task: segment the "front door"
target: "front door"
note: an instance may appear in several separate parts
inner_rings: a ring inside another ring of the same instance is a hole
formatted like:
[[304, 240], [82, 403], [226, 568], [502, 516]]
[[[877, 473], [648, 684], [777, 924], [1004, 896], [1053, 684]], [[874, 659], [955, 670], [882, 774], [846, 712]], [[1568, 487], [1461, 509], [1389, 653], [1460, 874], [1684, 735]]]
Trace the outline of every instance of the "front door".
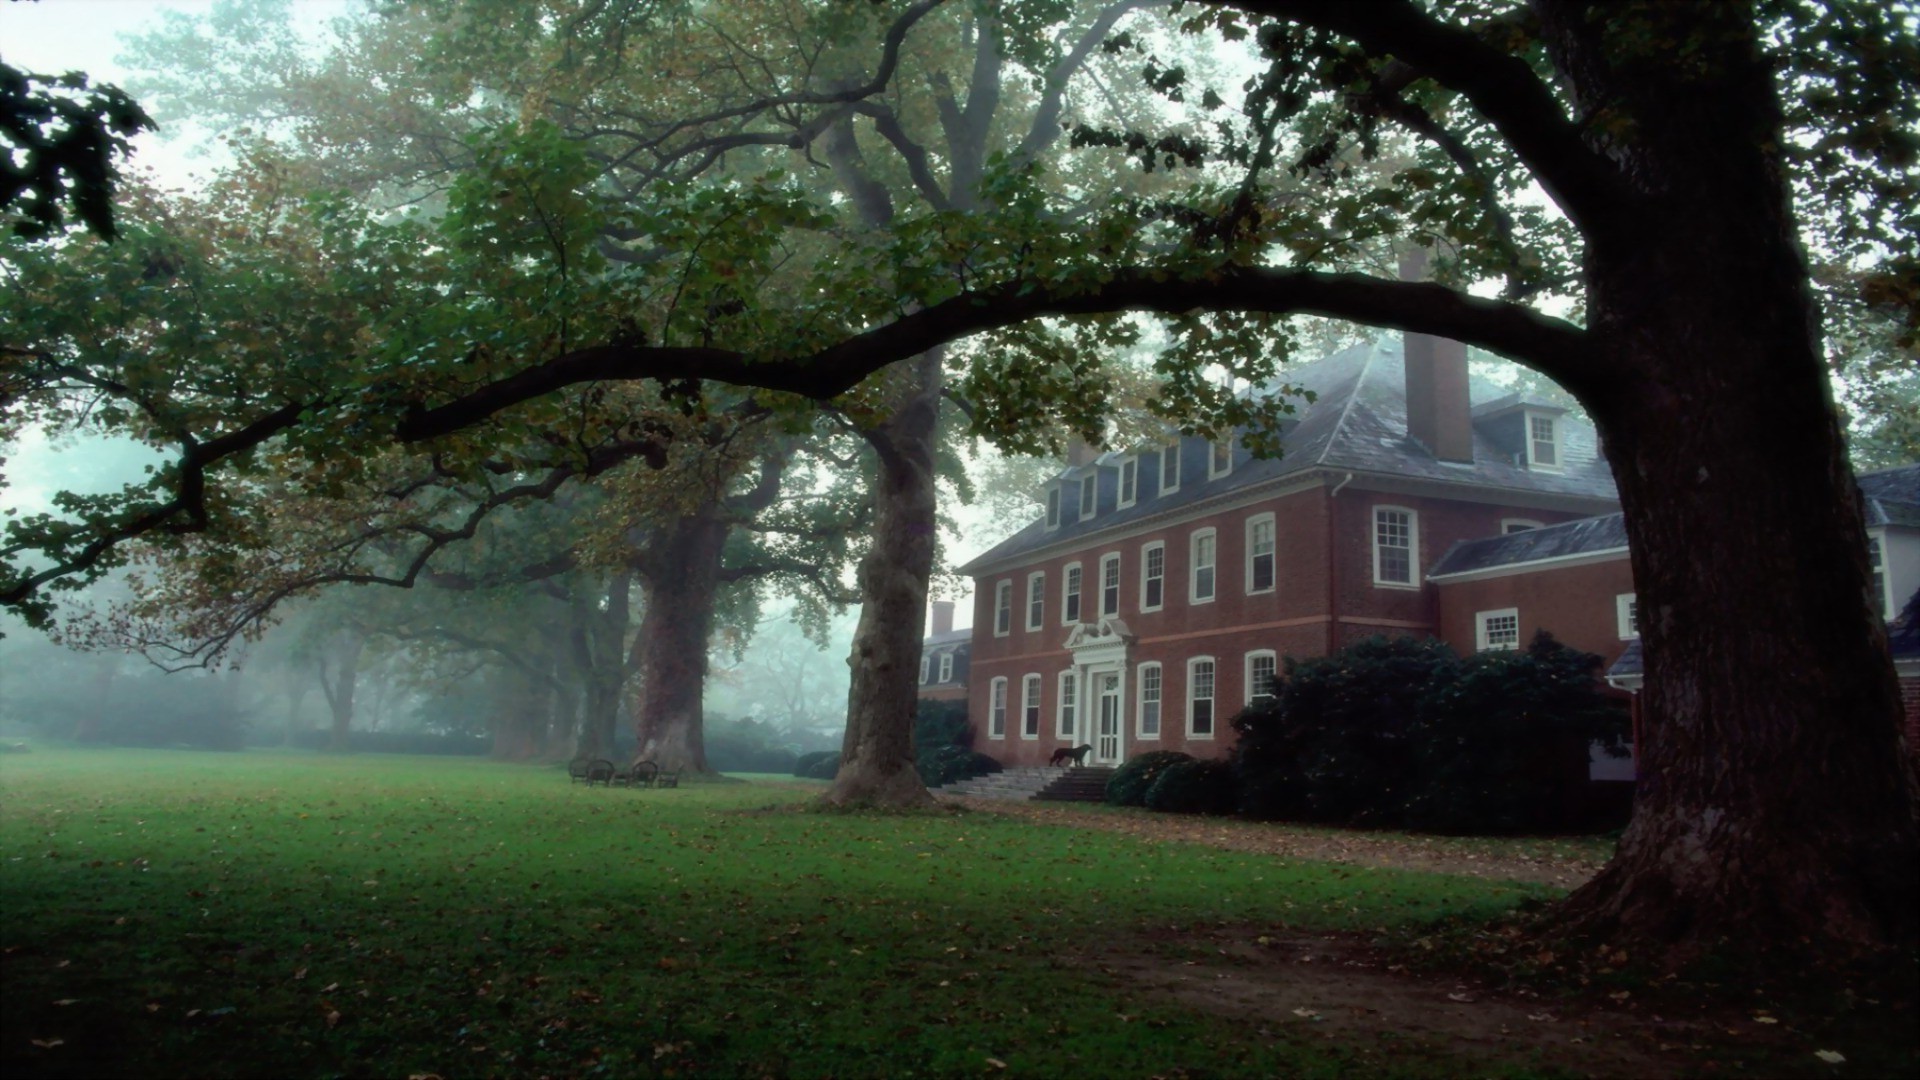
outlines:
[[1098, 715], [1093, 757], [1096, 763], [1116, 765], [1122, 762], [1122, 724], [1120, 690], [1120, 676], [1113, 672], [1094, 674], [1098, 691]]

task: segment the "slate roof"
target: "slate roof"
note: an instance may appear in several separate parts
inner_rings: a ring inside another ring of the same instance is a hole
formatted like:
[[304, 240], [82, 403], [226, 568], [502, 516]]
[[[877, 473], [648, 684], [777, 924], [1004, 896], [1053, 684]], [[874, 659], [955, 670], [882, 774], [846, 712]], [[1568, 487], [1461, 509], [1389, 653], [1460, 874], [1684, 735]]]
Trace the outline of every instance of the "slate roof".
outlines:
[[1920, 528], [1920, 463], [1882, 470], [1858, 476], [1858, 482], [1865, 499], [1868, 527], [1889, 525]]
[[[1072, 520], [1071, 507], [1057, 529], [1045, 529], [1044, 515], [961, 568], [967, 574], [1033, 551], [1180, 511], [1196, 504], [1321, 470], [1414, 478], [1522, 493], [1560, 496], [1609, 503], [1618, 500], [1593, 427], [1563, 416], [1562, 471], [1531, 470], [1476, 429], [1472, 464], [1443, 462], [1407, 434], [1404, 366], [1399, 338], [1391, 337], [1376, 343], [1355, 346], [1313, 363], [1285, 368], [1280, 375], [1291, 385], [1315, 393], [1313, 404], [1297, 403], [1298, 414], [1282, 425], [1282, 457], [1258, 461], [1238, 447], [1231, 473], [1218, 479], [1187, 483], [1169, 496], [1143, 496], [1135, 506], [1115, 510], [1109, 499], [1091, 520]], [[1514, 396], [1496, 385], [1475, 379], [1470, 391], [1473, 402], [1496, 403]], [[1203, 440], [1185, 439], [1182, 454], [1206, 453]], [[1108, 453], [1095, 464], [1111, 466], [1125, 455]], [[1084, 475], [1091, 466], [1064, 469], [1061, 476]], [[1149, 462], [1143, 459], [1143, 481]]]
[[1916, 589], [1915, 593], [1910, 597], [1901, 614], [1888, 627], [1892, 654], [1896, 660], [1920, 660], [1920, 589]]
[[923, 650], [964, 643], [970, 641], [972, 633], [971, 628], [961, 628], [930, 636], [923, 639]]
[[1622, 514], [1617, 512], [1504, 535], [1456, 542], [1427, 573], [1428, 578], [1524, 563], [1625, 549], [1628, 543]]
[[1629, 643], [1621, 655], [1608, 669], [1604, 674], [1608, 678], [1643, 675], [1643, 657], [1640, 638], [1634, 638]]

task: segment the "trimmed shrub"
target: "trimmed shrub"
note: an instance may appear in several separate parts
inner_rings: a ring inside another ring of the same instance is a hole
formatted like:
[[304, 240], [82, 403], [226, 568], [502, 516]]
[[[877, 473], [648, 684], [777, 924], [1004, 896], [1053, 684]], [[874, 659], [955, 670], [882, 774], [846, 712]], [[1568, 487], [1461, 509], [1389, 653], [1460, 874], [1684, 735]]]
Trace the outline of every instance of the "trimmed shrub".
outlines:
[[921, 700], [917, 706], [914, 736], [916, 766], [923, 783], [932, 788], [968, 778], [1002, 771], [1002, 764], [990, 756], [972, 751], [973, 729], [968, 721], [966, 702]]
[[804, 773], [797, 774], [806, 778], [826, 780], [832, 781], [837, 774], [840, 764], [841, 754], [837, 752], [829, 752], [811, 764]]
[[1145, 793], [1144, 804], [1148, 809], [1161, 812], [1218, 815], [1230, 815], [1236, 807], [1232, 768], [1223, 760], [1190, 760], [1171, 763], [1161, 769]]
[[920, 751], [917, 756], [916, 765], [923, 782], [931, 789], [961, 780], [1003, 771], [1003, 766], [999, 761], [985, 754], [976, 752], [960, 746], [949, 745]]
[[1289, 662], [1279, 697], [1243, 711], [1231, 724], [1240, 736], [1231, 760], [1240, 811], [1250, 817], [1460, 832], [1550, 831], [1579, 824], [1576, 796], [1586, 785], [1587, 746], [1594, 741], [1616, 750], [1623, 748], [1627, 723], [1618, 705], [1603, 695], [1595, 676], [1600, 658], [1567, 648], [1542, 631], [1524, 651], [1490, 652], [1461, 659], [1443, 644], [1429, 640], [1371, 638], [1325, 658]]
[[1173, 751], [1150, 751], [1136, 756], [1123, 763], [1109, 780], [1105, 792], [1105, 803], [1118, 806], [1144, 806], [1147, 791], [1167, 767], [1175, 763], [1194, 760], [1189, 754]]
[[800, 755], [796, 760], [793, 767], [793, 776], [804, 778], [812, 777], [816, 768], [824, 761], [831, 760], [833, 765], [826, 778], [830, 779], [838, 767], [839, 751], [816, 751]]

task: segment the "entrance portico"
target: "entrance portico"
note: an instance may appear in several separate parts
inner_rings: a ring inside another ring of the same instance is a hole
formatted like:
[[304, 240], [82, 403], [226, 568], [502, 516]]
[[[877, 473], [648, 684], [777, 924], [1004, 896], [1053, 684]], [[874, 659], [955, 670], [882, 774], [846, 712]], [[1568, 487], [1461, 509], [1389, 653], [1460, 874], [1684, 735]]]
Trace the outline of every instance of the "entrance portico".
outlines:
[[1073, 734], [1075, 741], [1084, 738], [1094, 746], [1087, 764], [1118, 765], [1125, 761], [1125, 696], [1130, 648], [1136, 639], [1123, 620], [1116, 617], [1103, 617], [1096, 622], [1075, 624], [1064, 645], [1072, 658], [1072, 669], [1077, 685], [1085, 687], [1085, 725], [1077, 716]]

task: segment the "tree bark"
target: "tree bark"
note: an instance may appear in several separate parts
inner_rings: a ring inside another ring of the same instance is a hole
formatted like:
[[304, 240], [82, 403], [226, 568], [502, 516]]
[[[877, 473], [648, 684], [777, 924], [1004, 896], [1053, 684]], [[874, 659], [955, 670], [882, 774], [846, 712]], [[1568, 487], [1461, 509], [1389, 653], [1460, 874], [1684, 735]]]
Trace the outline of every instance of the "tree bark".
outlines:
[[728, 524], [715, 503], [666, 523], [651, 539], [641, 568], [636, 569], [644, 587], [644, 612], [633, 647], [633, 665], [638, 671], [640, 683], [634, 708], [640, 756], [655, 761], [662, 769], [696, 773], [713, 773], [705, 757], [703, 720], [704, 684], [708, 669], [708, 651]]
[[917, 704], [917, 680], [928, 586], [936, 549], [934, 448], [943, 371], [943, 355], [937, 349], [893, 370], [902, 400], [886, 422], [866, 434], [879, 459], [873, 541], [858, 570], [862, 607], [849, 662], [852, 668], [841, 763], [833, 785], [821, 800], [825, 805], [905, 807], [934, 803], [915, 767], [913, 721]]
[[1684, 65], [1662, 52], [1624, 63], [1618, 26], [1601, 28], [1569, 5], [1542, 4], [1555, 57], [1583, 108], [1622, 107], [1638, 124], [1631, 137], [1605, 147], [1637, 194], [1634, 222], [1590, 239], [1588, 298], [1590, 326], [1621, 378], [1581, 390], [1608, 450], [1630, 538], [1647, 672], [1636, 812], [1613, 862], [1561, 909], [1567, 925], [1616, 940], [1638, 938], [1669, 944], [1677, 962], [1724, 942], [1824, 956], [1914, 940], [1920, 927], [1920, 869], [1914, 774], [1899, 729], [1900, 708], [1884, 629], [1870, 604], [1864, 520], [1817, 343], [1818, 320], [1777, 154], [1778, 108], [1746, 5], [1676, 5], [1648, 18], [1647, 40], [1697, 44]]

